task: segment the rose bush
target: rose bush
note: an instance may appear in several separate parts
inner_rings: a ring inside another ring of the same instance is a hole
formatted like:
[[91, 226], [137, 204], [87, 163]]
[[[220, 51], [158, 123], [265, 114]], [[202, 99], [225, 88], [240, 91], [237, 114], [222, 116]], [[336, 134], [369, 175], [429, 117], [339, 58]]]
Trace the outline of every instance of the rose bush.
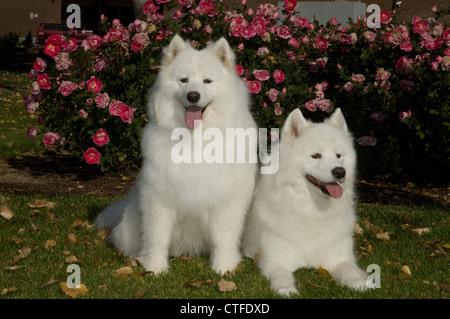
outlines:
[[[369, 29], [364, 18], [344, 24], [333, 17], [325, 27], [296, 13], [294, 9], [301, 5], [295, 0], [286, 0], [282, 10], [272, 4], [261, 4], [256, 8], [247, 8], [245, 3], [227, 9], [221, 2], [189, 0], [167, 1], [158, 0], [145, 2], [142, 17], [126, 27], [118, 20], [109, 21], [102, 16], [103, 28], [100, 35], [92, 35], [80, 43], [75, 39], [53, 36], [47, 38], [43, 56], [38, 57], [30, 74], [33, 79], [31, 95], [24, 97], [27, 111], [39, 113], [39, 128], [30, 128], [28, 134], [32, 139], [42, 135], [49, 145], [49, 132], [59, 136], [49, 147], [62, 147], [91, 164], [99, 164], [103, 170], [135, 162], [140, 157], [139, 140], [140, 132], [145, 122], [145, 101], [147, 88], [151, 86], [157, 72], [162, 49], [176, 33], [190, 40], [193, 47], [202, 48], [210, 41], [225, 36], [235, 50], [237, 60], [236, 71], [247, 82], [252, 98], [252, 111], [259, 127], [280, 127], [289, 113], [295, 108], [300, 107], [306, 116], [319, 122], [337, 107], [341, 108], [354, 135], [361, 162], [360, 172], [364, 175], [394, 173], [408, 173], [416, 176], [419, 168], [448, 168], [449, 146], [448, 142], [449, 112], [450, 28], [432, 18], [415, 17], [409, 22], [396, 21], [395, 15], [384, 10], [381, 15], [381, 29]], [[160, 6], [173, 9], [164, 17], [158, 10]], [[432, 9], [437, 17], [442, 13]]]

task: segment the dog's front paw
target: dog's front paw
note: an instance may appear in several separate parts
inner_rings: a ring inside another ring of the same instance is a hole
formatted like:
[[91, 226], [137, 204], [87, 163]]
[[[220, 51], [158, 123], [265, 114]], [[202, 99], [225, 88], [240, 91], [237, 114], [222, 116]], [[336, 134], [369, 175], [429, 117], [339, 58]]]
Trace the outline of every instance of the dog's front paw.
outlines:
[[161, 274], [168, 271], [169, 269], [169, 265], [168, 261], [164, 258], [158, 258], [146, 256], [141, 256], [136, 258], [145, 269], [146, 271], [150, 271], [157, 275], [157, 274]]
[[234, 254], [216, 254], [212, 257], [211, 262], [211, 268], [215, 271], [220, 274], [224, 274], [226, 273], [233, 272], [241, 260], [240, 255], [236, 253]]

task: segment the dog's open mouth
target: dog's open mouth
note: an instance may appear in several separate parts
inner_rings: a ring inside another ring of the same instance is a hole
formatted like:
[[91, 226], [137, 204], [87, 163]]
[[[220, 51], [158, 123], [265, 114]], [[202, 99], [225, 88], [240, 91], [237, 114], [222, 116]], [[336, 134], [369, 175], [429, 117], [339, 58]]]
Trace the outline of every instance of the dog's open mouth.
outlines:
[[320, 181], [314, 177], [308, 174], [309, 175], [306, 175], [307, 179], [314, 185], [318, 187], [322, 192], [333, 197], [334, 198], [340, 198], [343, 194], [343, 190], [341, 186], [336, 182], [330, 183], [325, 183]]
[[192, 105], [186, 107], [186, 115], [185, 119], [187, 126], [191, 129], [193, 129], [197, 127], [202, 119], [203, 112], [205, 111], [206, 107], [206, 106], [202, 108], [202, 107]]

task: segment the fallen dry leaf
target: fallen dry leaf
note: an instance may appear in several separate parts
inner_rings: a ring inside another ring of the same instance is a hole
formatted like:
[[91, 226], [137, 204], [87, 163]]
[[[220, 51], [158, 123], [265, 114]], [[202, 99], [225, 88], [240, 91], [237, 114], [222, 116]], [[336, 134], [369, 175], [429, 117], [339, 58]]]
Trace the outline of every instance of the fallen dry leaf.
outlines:
[[17, 237], [15, 237], [11, 239], [16, 245], [19, 245], [26, 240], [22, 239], [24, 238]]
[[60, 286], [62, 291], [67, 295], [72, 296], [70, 297], [75, 298], [79, 296], [80, 295], [86, 295], [88, 291], [88, 290], [85, 284], [80, 284], [80, 287], [78, 288], [70, 288], [68, 287], [66, 282], [60, 282]]
[[127, 266], [120, 268], [115, 271], [113, 275], [114, 278], [123, 277], [131, 275], [133, 273], [133, 269], [131, 267]]
[[78, 219], [74, 221], [70, 226], [72, 228], [78, 227], [79, 226], [83, 224], [84, 223], [80, 220]]
[[44, 199], [45, 200], [40, 200], [36, 199], [34, 203], [28, 203], [28, 206], [31, 208], [42, 208], [47, 207], [45, 208], [50, 208], [50, 209], [55, 207], [56, 205], [56, 203], [54, 202], [50, 202]]
[[421, 235], [425, 233], [429, 233], [430, 231], [431, 230], [427, 227], [423, 228], [414, 228], [410, 230], [419, 234], [417, 235]]
[[409, 267], [405, 265], [403, 265], [401, 269], [402, 269], [403, 273], [404, 273], [410, 276], [412, 275], [411, 271]]
[[198, 279], [201, 277], [197, 277], [187, 282], [185, 282], [185, 287], [192, 287], [199, 288], [204, 284], [208, 284], [208, 285], [212, 283], [213, 281], [209, 279], [203, 281]]
[[96, 236], [102, 239], [106, 239], [109, 235], [112, 230], [112, 228], [104, 228], [100, 230], [96, 233]]
[[55, 240], [49, 239], [51, 240], [47, 240], [44, 245], [45, 248], [48, 249], [56, 245], [57, 244]]
[[384, 240], [390, 240], [390, 232], [384, 232], [382, 231], [376, 234], [376, 238]]
[[221, 292], [225, 292], [232, 291], [236, 289], [236, 285], [235, 283], [230, 281], [226, 281], [225, 279], [221, 279], [218, 283], [218, 287]]
[[27, 257], [31, 252], [31, 248], [27, 247], [25, 247], [20, 250], [19, 251], [19, 255], [14, 258], [14, 262], [12, 263], [16, 263], [19, 260]]
[[70, 241], [73, 243], [76, 243], [78, 241], [75, 234], [73, 233], [69, 233], [67, 236], [67, 237], [69, 240]]
[[318, 273], [323, 276], [330, 277], [331, 277], [330, 273], [325, 269], [321, 267], [320, 266], [317, 270]]
[[69, 263], [75, 263], [79, 262], [79, 261], [76, 256], [72, 255], [70, 257], [69, 255], [66, 259], [66, 262]]
[[10, 208], [6, 206], [1, 206], [0, 209], [0, 216], [8, 220], [12, 219], [14, 216], [14, 214]]
[[8, 288], [4, 288], [2, 289], [0, 294], [3, 295], [1, 296], [11, 293], [16, 292], [19, 290], [15, 287], [12, 287]]
[[146, 294], [148, 290], [140, 290], [136, 292], [135, 297], [136, 299], [140, 299]]
[[361, 226], [357, 223], [355, 223], [354, 227], [354, 231], [356, 235], [363, 235], [363, 230]]
[[60, 281], [61, 280], [57, 280], [52, 278], [51, 279], [43, 283], [40, 287], [41, 288], [43, 288], [54, 284]]

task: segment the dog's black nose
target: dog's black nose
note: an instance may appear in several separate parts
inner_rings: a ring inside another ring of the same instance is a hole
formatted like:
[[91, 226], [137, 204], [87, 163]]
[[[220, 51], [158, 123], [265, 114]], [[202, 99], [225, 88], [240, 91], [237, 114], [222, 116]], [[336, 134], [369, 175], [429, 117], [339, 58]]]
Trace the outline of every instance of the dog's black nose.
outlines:
[[200, 93], [193, 91], [195, 92], [189, 92], [187, 95], [187, 97], [188, 101], [194, 103], [199, 101], [200, 99]]
[[339, 179], [341, 179], [345, 177], [346, 173], [345, 169], [342, 167], [336, 167], [331, 171], [333, 176]]

